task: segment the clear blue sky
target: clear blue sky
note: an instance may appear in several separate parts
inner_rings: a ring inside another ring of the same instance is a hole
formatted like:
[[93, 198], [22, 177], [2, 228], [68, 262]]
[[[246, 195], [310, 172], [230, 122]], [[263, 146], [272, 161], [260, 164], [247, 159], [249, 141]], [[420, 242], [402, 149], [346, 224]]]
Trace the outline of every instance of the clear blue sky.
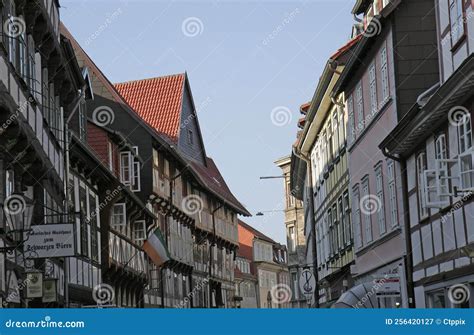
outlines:
[[[289, 154], [297, 132], [296, 122], [299, 117], [299, 106], [312, 98], [319, 77], [328, 57], [349, 39], [353, 19], [350, 13], [354, 0], [272, 1], [254, 1], [250, 0], [192, 1], [139, 0], [135, 1], [93, 0], [61, 0], [61, 18], [81, 45], [112, 82], [116, 82], [188, 72], [208, 155], [213, 157], [233, 192], [252, 213], [283, 208], [283, 182], [279, 179], [260, 181], [258, 176], [277, 175], [281, 172], [273, 163], [276, 159]], [[245, 219], [248, 223], [280, 242], [286, 243], [283, 213]]]

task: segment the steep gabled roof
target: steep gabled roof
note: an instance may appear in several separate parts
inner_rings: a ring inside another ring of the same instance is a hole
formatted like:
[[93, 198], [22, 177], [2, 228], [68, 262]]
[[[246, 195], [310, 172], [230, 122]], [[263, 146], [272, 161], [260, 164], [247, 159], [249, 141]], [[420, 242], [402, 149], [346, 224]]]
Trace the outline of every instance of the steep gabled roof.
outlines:
[[256, 229], [255, 228], [240, 220], [238, 220], [238, 224], [244, 228], [245, 229], [251, 232], [257, 238], [273, 244], [278, 244], [278, 243], [266, 235]]
[[[234, 209], [240, 214], [246, 216], [251, 216], [244, 206], [236, 199], [229, 189], [219, 171], [211, 158], [207, 157], [206, 160], [208, 167], [190, 160], [177, 150], [175, 146], [176, 142], [171, 136], [172, 132], [167, 133], [161, 133], [154, 127], [141, 117], [137, 111], [131, 107], [118, 91], [87, 54], [67, 29], [61, 21], [60, 26], [61, 33], [69, 39], [73, 48], [76, 53], [80, 54], [84, 63], [83, 66], [88, 68], [90, 73], [96, 76], [105, 89], [102, 93], [109, 95], [116, 102], [139, 124], [172, 155], [185, 166], [191, 166], [190, 171], [200, 184], [222, 201]], [[186, 74], [180, 74], [169, 77], [181, 77], [183, 83], [180, 95], [182, 100], [185, 85], [189, 86], [189, 82], [186, 78]], [[181, 111], [181, 105], [180, 108], [173, 108], [176, 113], [178, 118], [176, 137], [179, 135]], [[170, 121], [164, 129], [175, 129], [175, 121]], [[172, 86], [176, 89], [180, 85], [175, 82]], [[178, 92], [174, 92], [174, 99], [177, 100]], [[143, 97], [140, 93], [136, 99]], [[156, 122], [157, 122], [162, 120], [157, 117]], [[140, 82], [147, 81], [142, 79]], [[215, 180], [220, 181], [217, 184]], [[160, 77], [162, 79], [168, 77]], [[174, 106], [174, 104], [169, 105]]]
[[214, 194], [219, 194], [227, 204], [239, 210], [243, 215], [248, 216], [252, 216], [247, 210], [235, 197], [232, 193], [229, 188], [212, 158], [208, 157], [206, 159], [206, 166], [197, 162], [193, 160], [189, 160], [189, 163], [193, 169], [199, 176], [202, 181]]
[[115, 84], [115, 87], [128, 104], [138, 113], [141, 118], [160, 133], [169, 137], [172, 141], [176, 143], [179, 135], [184, 88], [186, 77], [184, 73], [166, 76], [126, 82]]

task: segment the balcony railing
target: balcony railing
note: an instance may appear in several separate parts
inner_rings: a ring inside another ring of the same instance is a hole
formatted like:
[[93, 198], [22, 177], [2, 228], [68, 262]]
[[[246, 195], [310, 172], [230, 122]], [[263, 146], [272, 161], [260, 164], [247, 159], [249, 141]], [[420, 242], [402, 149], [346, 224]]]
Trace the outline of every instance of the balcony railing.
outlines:
[[130, 269], [138, 274], [143, 275], [147, 275], [147, 269], [145, 259], [145, 255], [142, 249], [132, 244], [117, 234], [113, 232], [109, 232], [109, 259], [121, 266], [126, 270]]

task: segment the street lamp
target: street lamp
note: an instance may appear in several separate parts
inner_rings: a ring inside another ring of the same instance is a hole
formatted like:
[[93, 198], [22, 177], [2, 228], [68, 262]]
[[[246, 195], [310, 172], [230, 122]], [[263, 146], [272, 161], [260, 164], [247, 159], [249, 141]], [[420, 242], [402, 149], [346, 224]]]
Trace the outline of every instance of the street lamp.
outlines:
[[256, 213], [255, 216], [262, 216], [266, 215], [263, 213], [268, 213], [281, 212], [285, 212], [285, 210], [271, 210], [269, 211], [261, 211]]
[[23, 245], [24, 242], [29, 238], [28, 234], [25, 239], [24, 233], [28, 233], [31, 231], [31, 225], [34, 208], [34, 201], [31, 200], [25, 197], [20, 193], [15, 193], [6, 198], [3, 205], [7, 226], [6, 237], [12, 240], [13, 244], [12, 246], [0, 248], [0, 253], [13, 253], [14, 250]]

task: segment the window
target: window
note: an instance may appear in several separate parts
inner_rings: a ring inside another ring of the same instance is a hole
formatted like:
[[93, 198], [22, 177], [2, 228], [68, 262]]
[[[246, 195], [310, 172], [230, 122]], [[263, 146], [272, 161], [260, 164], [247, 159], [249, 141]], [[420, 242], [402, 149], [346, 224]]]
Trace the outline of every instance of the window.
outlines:
[[381, 51], [380, 57], [381, 59], [381, 71], [382, 91], [382, 101], [385, 102], [389, 97], [390, 92], [389, 91], [388, 67], [387, 58], [387, 51], [386, 46], [384, 46]]
[[436, 137], [435, 142], [435, 160], [436, 168], [435, 172], [436, 182], [435, 184], [436, 188], [436, 201], [439, 203], [445, 202], [443, 203], [449, 204], [449, 196], [450, 192], [449, 177], [448, 154], [447, 149], [446, 136], [445, 134], [441, 134]]
[[327, 138], [326, 142], [328, 146], [327, 151], [327, 160], [328, 164], [331, 164], [333, 160], [334, 149], [333, 142], [333, 131], [332, 126], [330, 121], [327, 125], [327, 130], [326, 132]]
[[376, 113], [378, 108], [377, 95], [376, 74], [376, 66], [374, 61], [370, 66], [369, 71], [370, 98], [371, 110], [372, 114]]
[[339, 250], [339, 221], [337, 215], [337, 205], [335, 202], [332, 207], [333, 230], [333, 253], [336, 254]]
[[[5, 34], [8, 36], [8, 46], [9, 61], [16, 67], [17, 44], [17, 40], [9, 35], [10, 34]], [[7, 21], [8, 21], [7, 25], [2, 25], [9, 30], [11, 30], [16, 26], [15, 19], [16, 13], [15, 6], [15, 2], [11, 0], [10, 2], [9, 0], [9, 9], [7, 15]]]
[[451, 38], [452, 46], [455, 46], [458, 41], [464, 36], [464, 29], [465, 29], [464, 25], [463, 0], [449, 0], [449, 10], [451, 34]]
[[130, 187], [132, 191], [140, 191], [140, 163], [136, 156], [138, 153], [138, 147], [133, 147], [134, 152], [133, 153], [129, 151], [123, 152], [120, 153], [120, 174], [121, 182], [125, 185]]
[[5, 197], [7, 198], [11, 196], [14, 192], [14, 171], [12, 170], [8, 170], [6, 171], [5, 180]]
[[287, 199], [287, 207], [294, 207], [295, 205], [295, 199], [292, 193], [290, 182], [291, 181], [287, 181], [286, 185]]
[[188, 129], [187, 136], [188, 143], [189, 145], [193, 145], [194, 143], [193, 131]]
[[298, 279], [298, 275], [296, 272], [292, 272], [294, 273], [291, 273], [292, 280], [292, 284], [293, 298], [294, 300], [298, 300], [299, 298], [299, 290]]
[[82, 97], [81, 100], [79, 104], [79, 111], [78, 115], [79, 119], [79, 137], [82, 141], [86, 141], [87, 140], [86, 135], [86, 122], [87, 124], [86, 115], [86, 104]]
[[132, 156], [131, 152], [121, 152], [120, 155], [120, 174], [121, 182], [125, 185], [130, 185], [131, 183], [133, 167], [132, 162]]
[[108, 144], [108, 165], [110, 170], [113, 171], [113, 165], [114, 167], [113, 160], [113, 145], [111, 141], [109, 141]]
[[343, 203], [344, 207], [343, 216], [343, 225], [345, 233], [344, 232], [344, 237], [345, 245], [349, 245], [351, 244], [352, 236], [352, 230], [350, 214], [349, 191], [345, 191], [343, 195]]
[[35, 44], [32, 35], [28, 35], [28, 85], [32, 94], [37, 91], [36, 90], [36, 70], [35, 51]]
[[[26, 83], [28, 83], [28, 79], [27, 75], [28, 67], [27, 40], [26, 32], [24, 31], [27, 29], [22, 29], [21, 33], [18, 36], [18, 57], [19, 57], [18, 61], [19, 71], [20, 75], [25, 82]], [[24, 19], [21, 15], [18, 19], [24, 22]]]
[[330, 207], [327, 211], [327, 220], [329, 228], [328, 235], [329, 233], [329, 256], [332, 257], [334, 253], [334, 231], [333, 222], [332, 211]]
[[339, 207], [338, 216], [338, 240], [339, 248], [342, 249], [345, 247], [345, 237], [346, 233], [345, 220], [345, 215], [343, 202], [343, 198], [341, 195], [338, 200], [338, 209]]
[[345, 140], [346, 136], [345, 132], [344, 113], [344, 108], [340, 105], [343, 103], [339, 102], [337, 103], [341, 104], [337, 106], [338, 121], [339, 125], [338, 129], [339, 139], [339, 146], [342, 147], [345, 145]]
[[472, 148], [472, 132], [471, 119], [470, 114], [464, 114], [463, 117], [462, 121], [458, 124], [458, 135], [459, 149], [459, 153], [461, 154], [467, 151]]
[[424, 172], [427, 168], [426, 155], [425, 151], [418, 154], [416, 162], [417, 168], [418, 186], [417, 184], [418, 192], [419, 218], [427, 217], [428, 213], [427, 208], [425, 204], [424, 179]]
[[428, 304], [429, 308], [446, 308], [448, 307], [446, 301], [445, 293], [444, 290], [438, 290], [440, 291], [429, 292], [427, 295]]
[[296, 250], [296, 237], [295, 228], [296, 227], [292, 226], [287, 229], [289, 229], [288, 233], [289, 239], [288, 241], [289, 247], [290, 252], [295, 252]]
[[91, 259], [97, 262], [99, 259], [99, 242], [100, 238], [98, 236], [98, 226], [97, 224], [98, 220], [98, 216], [96, 202], [96, 196], [93, 192], [89, 192], [89, 216], [88, 220], [90, 225], [91, 245]]
[[364, 116], [363, 93], [362, 88], [362, 82], [359, 82], [356, 89], [356, 100], [357, 112], [358, 122], [357, 131], [359, 132], [364, 129], [365, 125]]
[[118, 204], [114, 204], [112, 212], [112, 215], [111, 220], [112, 218], [111, 226], [116, 229], [120, 227], [122, 227], [126, 225], [126, 204], [124, 203], [120, 203]]
[[[88, 196], [86, 192], [86, 185], [82, 182], [80, 182], [79, 187], [79, 194], [80, 214], [82, 219], [80, 223], [80, 234], [81, 244], [80, 246], [81, 250], [81, 254], [87, 256], [89, 255], [88, 251], [88, 243], [89, 235], [88, 228], [89, 216], [87, 206], [87, 200]], [[45, 197], [49, 197], [45, 201], [48, 209], [52, 208], [51, 204], [52, 200], [49, 195], [45, 193]]]
[[[139, 161], [135, 156], [132, 165], [133, 163], [133, 170], [131, 188], [132, 191], [139, 192], [141, 188], [140, 171], [140, 163]], [[138, 147], [134, 146], [133, 149], [136, 156], [138, 156]]]
[[[364, 211], [364, 217], [365, 239], [365, 243], [370, 243], [373, 239], [372, 235], [371, 216], [371, 212], [366, 208]], [[363, 181], [362, 184], [362, 197], [365, 201], [369, 201], [370, 197], [369, 188], [369, 180], [367, 176]], [[363, 205], [365, 204], [360, 204], [364, 207], [367, 207]]]
[[324, 129], [321, 135], [321, 157], [322, 163], [321, 168], [322, 166], [322, 172], [325, 173], [326, 171], [328, 159], [327, 161], [327, 149], [328, 151], [326, 139], [326, 133]]
[[350, 96], [347, 101], [348, 119], [348, 128], [347, 130], [348, 140], [351, 144], [354, 141], [355, 137], [355, 128], [354, 109], [354, 105], [353, 98], [354, 97]]
[[361, 222], [360, 203], [360, 197], [359, 188], [357, 187], [353, 189], [353, 206], [352, 206], [354, 210], [353, 218], [354, 226], [354, 232], [355, 244], [357, 248], [361, 248], [362, 246]]
[[336, 154], [339, 149], [340, 144], [339, 139], [339, 134], [340, 130], [339, 123], [338, 112], [337, 107], [333, 112], [332, 118], [333, 136], [333, 145], [334, 155], [336, 155]]
[[384, 203], [383, 180], [382, 163], [379, 163], [375, 170], [376, 182], [376, 195], [380, 202], [380, 207], [377, 213], [377, 219], [379, 227], [379, 234], [381, 235], [385, 234], [386, 230], [385, 218]]
[[393, 160], [388, 160], [387, 164], [388, 186], [389, 192], [389, 196], [390, 216], [391, 226], [394, 227], [398, 225], [398, 210], [397, 203], [396, 186], [395, 177], [394, 164]]
[[146, 240], [146, 225], [145, 220], [138, 220], [134, 222], [133, 238], [135, 242], [140, 242]]

